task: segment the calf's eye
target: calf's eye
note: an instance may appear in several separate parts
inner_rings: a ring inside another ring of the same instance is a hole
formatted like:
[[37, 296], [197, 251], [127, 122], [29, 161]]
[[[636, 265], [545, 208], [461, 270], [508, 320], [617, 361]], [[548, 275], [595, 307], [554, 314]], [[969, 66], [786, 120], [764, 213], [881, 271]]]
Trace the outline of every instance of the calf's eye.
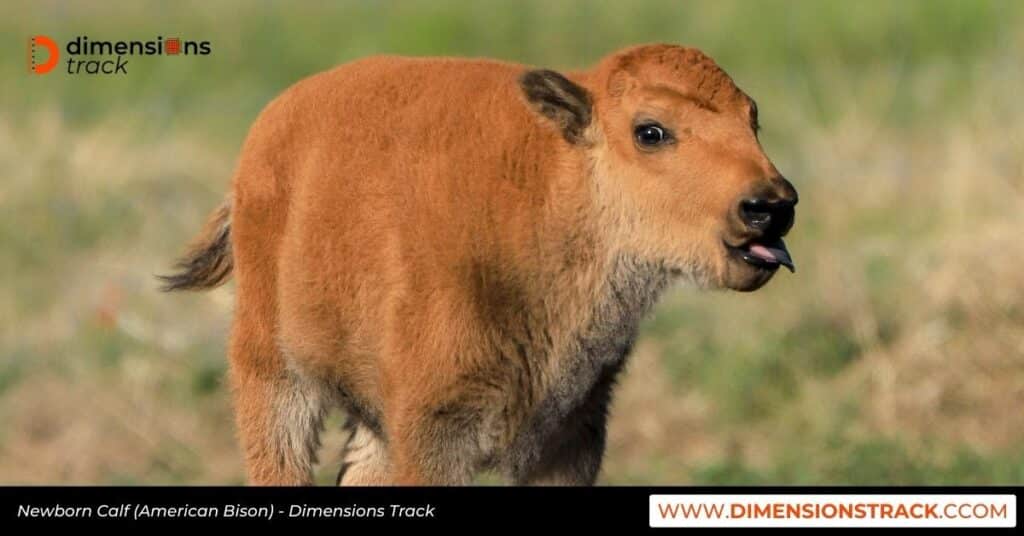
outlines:
[[638, 145], [649, 148], [658, 146], [668, 141], [669, 135], [664, 128], [657, 124], [645, 124], [637, 126], [634, 131], [635, 138]]

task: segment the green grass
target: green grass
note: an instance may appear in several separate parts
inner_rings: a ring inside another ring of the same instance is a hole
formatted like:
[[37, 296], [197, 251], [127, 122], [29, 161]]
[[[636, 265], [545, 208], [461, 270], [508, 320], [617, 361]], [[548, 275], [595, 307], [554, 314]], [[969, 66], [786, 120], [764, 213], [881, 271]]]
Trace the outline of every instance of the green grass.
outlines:
[[[712, 54], [742, 85], [761, 98], [777, 99], [794, 93], [816, 120], [827, 122], [837, 117], [825, 79], [840, 74], [845, 80], [870, 91], [873, 77], [888, 77], [896, 85], [912, 83], [917, 72], [933, 65], [969, 70], [977, 57], [1008, 45], [1004, 38], [1020, 19], [1022, 9], [1018, 2], [968, 2], [943, 0], [893, 3], [874, 0], [850, 6], [836, 2], [763, 0], [756, 2], [599, 2], [553, 3], [534, 0], [519, 2], [441, 0], [392, 3], [342, 2], [298, 8], [286, 3], [266, 3], [255, 9], [231, 2], [210, 6], [200, 2], [170, 5], [156, 2], [133, 3], [105, 10], [51, 3], [14, 3], [4, 6], [0, 32], [12, 49], [20, 49], [28, 31], [49, 35], [62, 42], [83, 34], [93, 39], [150, 39], [167, 33], [212, 41], [213, 53], [208, 57], [132, 58], [129, 77], [49, 76], [23, 79], [2, 96], [8, 110], [22, 118], [41, 103], [60, 101], [66, 120], [87, 124], [124, 113], [144, 114], [152, 133], [196, 123], [237, 140], [259, 109], [274, 95], [298, 79], [350, 59], [373, 53], [488, 56], [565, 68], [586, 66], [613, 49], [630, 44], [661, 41], [695, 44]], [[948, 79], [928, 102], [913, 98], [911, 92], [900, 92], [874, 101], [869, 113], [896, 123], [907, 123], [926, 113], [945, 110], [970, 93], [971, 75]], [[11, 73], [23, 70], [24, 57], [10, 53], [1, 60]]]
[[700, 485], [717, 485], [725, 483], [732, 485], [830, 485], [875, 486], [896, 483], [910, 483], [927, 486], [958, 485], [1018, 485], [1024, 478], [1024, 455], [1013, 458], [982, 456], [968, 450], [959, 451], [951, 461], [934, 461], [908, 451], [899, 442], [888, 440], [876, 440], [846, 445], [823, 451], [815, 450], [813, 459], [824, 459], [830, 462], [818, 467], [808, 468], [807, 459], [792, 455], [779, 461], [770, 470], [757, 470], [737, 458], [692, 469], [693, 483]]

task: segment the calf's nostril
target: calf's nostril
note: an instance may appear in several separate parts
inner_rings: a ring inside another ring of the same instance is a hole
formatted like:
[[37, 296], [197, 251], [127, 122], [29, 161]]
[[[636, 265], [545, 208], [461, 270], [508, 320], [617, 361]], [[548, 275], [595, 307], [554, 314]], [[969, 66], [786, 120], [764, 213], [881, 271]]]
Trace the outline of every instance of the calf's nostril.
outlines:
[[771, 226], [772, 222], [772, 206], [766, 201], [759, 199], [752, 199], [741, 202], [740, 209], [741, 218], [746, 225], [754, 229], [760, 230], [764, 230]]
[[773, 231], [776, 235], [781, 236], [786, 235], [793, 225], [795, 217], [795, 211], [793, 205], [791, 204], [783, 207], [776, 213]]

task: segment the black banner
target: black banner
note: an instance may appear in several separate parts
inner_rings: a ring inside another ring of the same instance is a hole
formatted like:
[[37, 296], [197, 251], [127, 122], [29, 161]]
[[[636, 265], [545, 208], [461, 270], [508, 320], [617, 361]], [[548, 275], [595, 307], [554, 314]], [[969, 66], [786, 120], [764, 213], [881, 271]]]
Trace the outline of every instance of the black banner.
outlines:
[[526, 529], [541, 531], [564, 529], [628, 530], [625, 535], [647, 530], [664, 531], [650, 527], [651, 495], [726, 495], [753, 496], [773, 494], [792, 495], [796, 494], [975, 495], [1014, 494], [1019, 508], [1020, 488], [992, 487], [951, 488], [945, 487], [882, 488], [844, 487], [640, 487], [540, 488], [486, 487], [464, 488], [247, 488], [219, 487], [0, 487], [0, 522], [5, 529], [18, 525], [43, 527], [57, 525], [147, 527], [221, 524], [238, 526], [260, 524], [268, 527], [309, 526], [344, 529], [461, 528], [484, 530]]

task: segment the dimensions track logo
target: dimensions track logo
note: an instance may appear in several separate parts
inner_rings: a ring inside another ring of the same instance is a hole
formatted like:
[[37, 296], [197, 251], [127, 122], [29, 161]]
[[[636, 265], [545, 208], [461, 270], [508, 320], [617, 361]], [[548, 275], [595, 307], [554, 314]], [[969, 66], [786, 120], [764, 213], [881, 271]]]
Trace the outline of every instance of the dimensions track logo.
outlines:
[[184, 40], [178, 37], [169, 37], [157, 36], [155, 40], [141, 41], [112, 41], [94, 40], [86, 36], [78, 36], [67, 42], [63, 50], [54, 39], [44, 35], [37, 35], [30, 38], [28, 44], [28, 69], [30, 73], [41, 75], [49, 73], [59, 65], [63, 66], [58, 70], [70, 75], [124, 75], [128, 73], [129, 58], [140, 56], [206, 56], [211, 54], [212, 48], [209, 41]]

